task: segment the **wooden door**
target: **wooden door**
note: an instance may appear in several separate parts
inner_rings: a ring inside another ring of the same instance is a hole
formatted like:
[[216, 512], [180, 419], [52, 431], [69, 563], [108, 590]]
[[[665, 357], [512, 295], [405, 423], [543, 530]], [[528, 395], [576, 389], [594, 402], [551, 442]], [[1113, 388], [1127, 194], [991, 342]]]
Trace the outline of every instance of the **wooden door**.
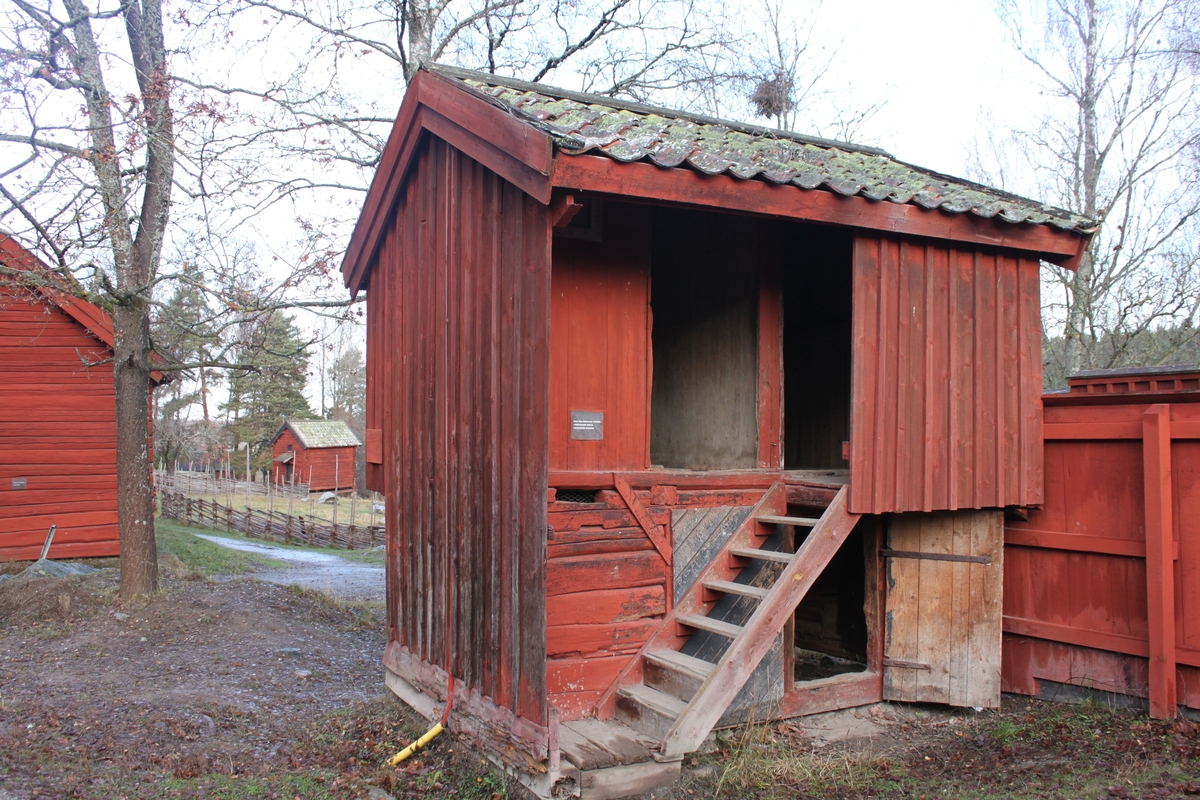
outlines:
[[999, 707], [1000, 699], [1002, 616], [1003, 530], [1002, 511], [965, 511], [893, 515], [888, 524], [888, 546], [883, 552], [887, 569], [883, 672], [883, 697], [888, 700], [943, 703], [963, 707]]

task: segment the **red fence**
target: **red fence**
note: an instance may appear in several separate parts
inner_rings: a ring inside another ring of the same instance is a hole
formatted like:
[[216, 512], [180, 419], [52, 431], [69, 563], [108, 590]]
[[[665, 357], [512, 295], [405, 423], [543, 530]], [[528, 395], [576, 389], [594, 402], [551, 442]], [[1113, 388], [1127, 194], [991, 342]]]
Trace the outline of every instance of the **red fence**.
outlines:
[[1039, 509], [1031, 509], [1026, 522], [1007, 522], [1005, 555], [1003, 685], [1006, 691], [1038, 695], [1043, 680], [1148, 698], [1153, 717], [1173, 717], [1177, 703], [1200, 709], [1200, 373], [1151, 374], [1132, 373], [1073, 378], [1071, 394], [1045, 396], [1045, 501]]

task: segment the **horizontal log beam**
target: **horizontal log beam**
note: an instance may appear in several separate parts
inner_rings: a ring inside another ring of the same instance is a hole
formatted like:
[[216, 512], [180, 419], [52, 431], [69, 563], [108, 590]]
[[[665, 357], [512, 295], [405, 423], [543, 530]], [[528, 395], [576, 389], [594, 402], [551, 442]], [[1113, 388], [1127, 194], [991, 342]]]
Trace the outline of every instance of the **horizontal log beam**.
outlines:
[[685, 168], [665, 169], [646, 163], [623, 163], [601, 156], [558, 154], [555, 159], [552, 180], [555, 187], [615, 195], [619, 197], [716, 208], [893, 233], [904, 234], [1030, 252], [1058, 264], [1078, 256], [1083, 237], [1045, 225], [1015, 224], [965, 213], [956, 214], [886, 201], [873, 201], [860, 196], [847, 197], [822, 189], [807, 190], [791, 185], [778, 185], [759, 180], [745, 180], [726, 175], [708, 175]]

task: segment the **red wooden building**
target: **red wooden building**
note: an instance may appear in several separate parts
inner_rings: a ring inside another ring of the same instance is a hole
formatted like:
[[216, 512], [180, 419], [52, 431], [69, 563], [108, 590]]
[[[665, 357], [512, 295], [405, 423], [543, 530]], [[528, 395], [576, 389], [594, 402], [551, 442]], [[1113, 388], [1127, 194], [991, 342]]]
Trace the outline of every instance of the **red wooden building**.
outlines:
[[117, 512], [115, 393], [111, 360], [113, 341], [112, 320], [97, 306], [68, 294], [54, 273], [9, 236], [0, 234], [0, 560], [36, 559], [51, 525], [58, 525], [49, 556], [54, 559], [119, 555]]
[[534, 790], [616, 798], [672, 779], [710, 730], [755, 716], [791, 716], [891, 699], [994, 707], [1000, 694], [1003, 509], [1043, 501], [1039, 259], [1071, 265], [1090, 236], [1090, 221], [1037, 203], [905, 165], [884, 152], [438, 67], [418, 73], [408, 91], [343, 263], [346, 284], [368, 296], [367, 486], [387, 495], [389, 640], [384, 657], [388, 685], [416, 710], [433, 717], [452, 694], [451, 726], [471, 734]]
[[272, 481], [283, 484], [300, 483], [307, 484], [310, 491], [349, 491], [355, 488], [357, 450], [362, 445], [345, 422], [338, 420], [291, 419], [285, 421], [273, 439], [273, 462]]

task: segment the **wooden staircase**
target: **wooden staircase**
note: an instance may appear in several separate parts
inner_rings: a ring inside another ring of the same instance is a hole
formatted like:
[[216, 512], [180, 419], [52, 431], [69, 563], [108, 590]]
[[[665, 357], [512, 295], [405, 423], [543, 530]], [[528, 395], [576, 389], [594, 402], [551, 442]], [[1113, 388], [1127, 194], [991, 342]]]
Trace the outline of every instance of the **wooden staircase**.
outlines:
[[[775, 642], [784, 625], [849, 534], [860, 516], [846, 512], [847, 489], [843, 487], [819, 519], [786, 516], [786, 487], [778, 482], [768, 491], [750, 515], [677, 602], [656, 633], [646, 643], [597, 707], [601, 716], [614, 715], [638, 731], [662, 743], [658, 758], [672, 761], [698, 749]], [[705, 631], [730, 639], [728, 647], [715, 663], [678, 652], [694, 631]], [[742, 626], [708, 616], [718, 601], [729, 594], [753, 600], [758, 606]], [[761, 548], [780, 524], [811, 531], [794, 554]], [[770, 588], [735, 582], [740, 572], [754, 562], [783, 565]]]

